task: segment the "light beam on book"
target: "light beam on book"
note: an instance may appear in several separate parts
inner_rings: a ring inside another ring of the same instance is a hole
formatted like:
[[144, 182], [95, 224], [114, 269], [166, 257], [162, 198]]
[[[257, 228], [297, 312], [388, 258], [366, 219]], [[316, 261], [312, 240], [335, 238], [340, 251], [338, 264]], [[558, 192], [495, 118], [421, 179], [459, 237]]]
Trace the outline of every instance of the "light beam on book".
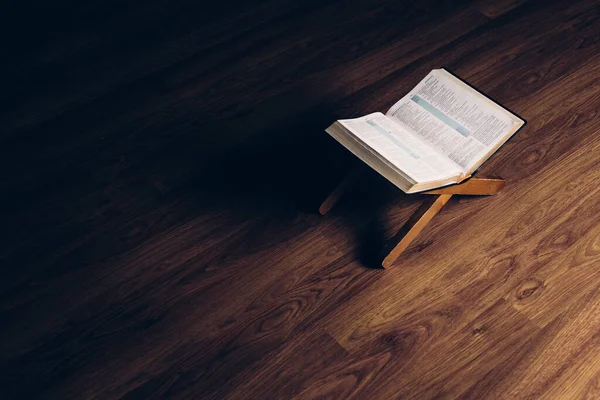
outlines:
[[509, 139], [525, 123], [522, 119], [491, 100], [443, 69], [436, 69], [431, 72], [412, 90], [389, 109], [385, 115], [377, 112], [355, 119], [338, 120], [325, 130], [359, 158], [405, 192], [410, 193], [428, 190], [460, 182], [471, 176], [474, 171]]

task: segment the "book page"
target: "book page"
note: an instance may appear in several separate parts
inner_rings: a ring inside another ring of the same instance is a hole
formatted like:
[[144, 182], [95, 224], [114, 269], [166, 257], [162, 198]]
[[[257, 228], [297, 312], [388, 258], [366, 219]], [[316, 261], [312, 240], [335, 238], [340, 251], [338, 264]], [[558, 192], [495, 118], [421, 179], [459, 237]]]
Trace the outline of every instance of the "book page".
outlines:
[[509, 138], [525, 122], [476, 91], [443, 69], [439, 69], [431, 72], [407, 95], [395, 104], [386, 114], [402, 125], [412, 131], [462, 168], [463, 173], [470, 173]]
[[356, 119], [342, 120], [338, 121], [355, 135], [354, 136], [368, 148], [372, 148], [383, 162], [390, 163], [398, 170], [406, 174], [416, 182], [425, 182], [438, 180], [461, 174], [460, 168], [449, 160], [440, 156], [437, 152], [412, 133], [394, 122], [381, 113], [375, 113]]

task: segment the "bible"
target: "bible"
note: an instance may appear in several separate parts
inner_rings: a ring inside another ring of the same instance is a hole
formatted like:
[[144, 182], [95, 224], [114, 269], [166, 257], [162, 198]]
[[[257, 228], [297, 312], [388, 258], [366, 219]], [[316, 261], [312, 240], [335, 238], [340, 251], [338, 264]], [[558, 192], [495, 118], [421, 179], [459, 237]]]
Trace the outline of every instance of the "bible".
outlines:
[[413, 89], [389, 109], [386, 114], [375, 112], [359, 118], [338, 120], [325, 130], [329, 134], [360, 159], [406, 193], [413, 193], [437, 188], [461, 182], [467, 178], [525, 124], [524, 120], [488, 98], [444, 69], [437, 69], [432, 71]]

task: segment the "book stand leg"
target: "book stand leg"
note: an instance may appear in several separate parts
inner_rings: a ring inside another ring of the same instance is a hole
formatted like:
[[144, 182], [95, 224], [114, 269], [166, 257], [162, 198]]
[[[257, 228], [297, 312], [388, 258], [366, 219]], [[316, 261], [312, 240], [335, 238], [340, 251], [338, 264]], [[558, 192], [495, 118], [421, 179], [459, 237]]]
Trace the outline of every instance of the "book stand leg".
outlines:
[[[430, 195], [389, 242], [385, 248], [382, 264], [383, 268], [389, 268], [400, 255], [418, 235], [434, 216], [440, 211], [453, 195], [493, 195], [499, 192], [505, 185], [505, 180], [498, 178], [477, 178], [473, 177], [459, 184], [419, 193]], [[331, 193], [320, 206], [319, 211], [321, 215], [326, 214], [352, 185], [357, 182], [362, 173], [362, 169], [357, 169], [348, 175]]]
[[333, 206], [337, 203], [344, 193], [346, 193], [350, 188], [356, 184], [363, 175], [366, 169], [361, 165], [354, 168], [351, 172], [346, 175], [343, 179], [327, 197], [322, 203], [319, 208], [319, 214], [324, 215], [330, 211]]

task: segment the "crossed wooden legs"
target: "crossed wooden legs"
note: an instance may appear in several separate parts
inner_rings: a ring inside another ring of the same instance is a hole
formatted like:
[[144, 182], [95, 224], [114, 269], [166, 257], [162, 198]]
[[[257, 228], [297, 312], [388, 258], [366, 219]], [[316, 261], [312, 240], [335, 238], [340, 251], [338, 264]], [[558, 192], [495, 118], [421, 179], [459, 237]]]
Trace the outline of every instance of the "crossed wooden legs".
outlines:
[[[382, 264], [383, 268], [389, 268], [400, 255], [418, 235], [434, 216], [440, 211], [453, 195], [493, 195], [499, 192], [505, 185], [505, 180], [497, 178], [470, 178], [462, 183], [420, 193], [430, 195], [415, 212], [392, 239], [388, 243], [385, 248]], [[362, 175], [364, 169], [357, 169], [344, 178], [319, 207], [320, 215], [326, 214], [349, 188], [357, 182]]]

